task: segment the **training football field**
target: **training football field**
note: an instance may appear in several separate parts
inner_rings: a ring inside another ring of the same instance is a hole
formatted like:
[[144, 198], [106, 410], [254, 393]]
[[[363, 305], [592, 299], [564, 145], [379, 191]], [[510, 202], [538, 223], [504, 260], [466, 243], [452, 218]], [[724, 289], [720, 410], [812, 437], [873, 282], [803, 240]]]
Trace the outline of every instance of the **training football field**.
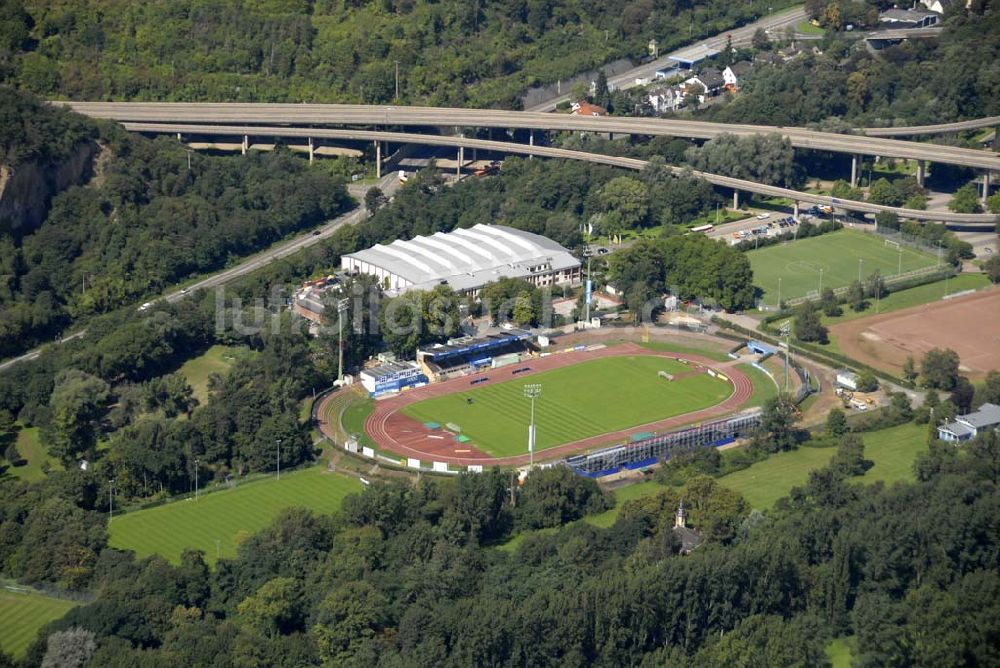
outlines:
[[362, 490], [362, 484], [355, 478], [336, 473], [328, 473], [323, 466], [319, 465], [282, 474], [280, 479], [268, 478], [201, 495], [199, 499], [176, 500], [161, 506], [139, 510], [114, 517], [108, 527], [110, 547], [133, 550], [139, 558], [157, 554], [177, 564], [184, 549], [190, 548], [202, 550], [208, 563], [214, 563], [217, 557], [234, 557], [240, 541], [270, 524], [282, 509], [293, 507], [303, 507], [318, 513], [331, 513], [339, 509], [344, 496]]
[[35, 638], [40, 628], [49, 622], [62, 617], [79, 603], [72, 601], [49, 597], [33, 591], [18, 587], [7, 589], [0, 589], [0, 652], [11, 654], [16, 658], [20, 657]]
[[762, 289], [764, 304], [777, 305], [780, 279], [780, 299], [785, 300], [803, 297], [820, 290], [820, 279], [824, 288], [837, 288], [847, 286], [858, 277], [860, 268], [862, 281], [878, 269], [884, 278], [937, 264], [937, 257], [905, 246], [898, 248], [886, 245], [882, 236], [845, 229], [831, 233], [747, 252], [754, 272], [754, 284]]
[[[540, 383], [542, 390], [535, 403], [536, 449], [540, 450], [598, 435], [645, 424], [709, 407], [724, 401], [732, 392], [731, 383], [698, 372], [694, 367], [663, 357], [638, 355], [601, 358], [519, 379], [424, 400], [405, 407], [403, 413], [422, 422], [457, 425], [478, 449], [497, 457], [525, 454], [531, 402], [524, 395], [524, 385]], [[661, 370], [677, 378], [672, 381], [659, 376]]]

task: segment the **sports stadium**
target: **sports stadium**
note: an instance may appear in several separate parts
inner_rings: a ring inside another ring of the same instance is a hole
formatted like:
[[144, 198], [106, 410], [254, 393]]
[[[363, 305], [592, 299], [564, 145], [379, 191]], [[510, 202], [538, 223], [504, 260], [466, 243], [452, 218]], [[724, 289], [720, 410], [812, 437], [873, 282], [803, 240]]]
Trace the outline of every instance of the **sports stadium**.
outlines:
[[[747, 408], [755, 389], [751, 377], [740, 368], [745, 360], [720, 360], [696, 353], [654, 349], [634, 343], [576, 345], [542, 352], [524, 332], [512, 331], [491, 338], [455, 341], [419, 351], [418, 360], [429, 383], [376, 399], [363, 427], [372, 447], [344, 446], [361, 454], [411, 468], [450, 472], [496, 466], [519, 467], [533, 462], [564, 460], [584, 475], [599, 475], [625, 468], [645, 467], [680, 447], [720, 445], [743, 435], [758, 421], [759, 410]], [[534, 452], [529, 452], [529, 424], [535, 424]]]

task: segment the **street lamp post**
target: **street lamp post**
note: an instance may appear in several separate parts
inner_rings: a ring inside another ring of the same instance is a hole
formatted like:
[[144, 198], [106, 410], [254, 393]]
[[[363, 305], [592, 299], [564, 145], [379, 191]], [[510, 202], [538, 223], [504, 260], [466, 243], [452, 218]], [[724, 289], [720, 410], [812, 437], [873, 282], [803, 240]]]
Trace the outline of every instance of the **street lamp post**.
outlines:
[[778, 309], [780, 312], [782, 302], [781, 297], [782, 283], [782, 279], [780, 276], [778, 279]]
[[541, 394], [542, 388], [541, 384], [528, 384], [523, 387], [525, 397], [531, 400], [530, 420], [528, 436], [529, 464], [529, 469], [533, 469], [533, 457], [536, 433], [534, 421], [535, 407], [535, 399]]
[[349, 303], [349, 299], [345, 298], [339, 300], [337, 304], [338, 316], [338, 382], [343, 382], [343, 353], [344, 349], [343, 336], [343, 314], [347, 311]]
[[790, 350], [789, 345], [789, 337], [791, 329], [791, 324], [789, 320], [781, 327], [781, 334], [783, 334], [785, 338], [785, 348], [784, 381], [784, 391], [787, 395], [788, 389], [788, 373], [789, 359], [788, 355]]

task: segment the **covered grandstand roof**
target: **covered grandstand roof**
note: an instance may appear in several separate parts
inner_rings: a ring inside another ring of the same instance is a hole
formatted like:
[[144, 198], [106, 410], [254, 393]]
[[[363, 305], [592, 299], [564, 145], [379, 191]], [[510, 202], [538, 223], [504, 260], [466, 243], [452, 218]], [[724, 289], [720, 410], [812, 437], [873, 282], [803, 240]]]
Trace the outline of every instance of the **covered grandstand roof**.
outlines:
[[464, 337], [450, 340], [447, 344], [436, 344], [418, 349], [418, 356], [432, 358], [436, 363], [454, 357], [462, 356], [479, 353], [486, 353], [518, 341], [530, 340], [532, 336], [531, 332], [524, 330], [514, 329], [500, 333], [487, 335], [483, 337]]
[[377, 266], [404, 279], [410, 284], [407, 288], [430, 289], [444, 281], [457, 291], [472, 290], [504, 277], [523, 278], [542, 271], [559, 271], [579, 266], [579, 261], [561, 245], [543, 236], [505, 226], [477, 224], [469, 229], [460, 228], [448, 233], [439, 232], [429, 236], [418, 236], [410, 240], [398, 240], [386, 245], [378, 244], [368, 249], [344, 256]]

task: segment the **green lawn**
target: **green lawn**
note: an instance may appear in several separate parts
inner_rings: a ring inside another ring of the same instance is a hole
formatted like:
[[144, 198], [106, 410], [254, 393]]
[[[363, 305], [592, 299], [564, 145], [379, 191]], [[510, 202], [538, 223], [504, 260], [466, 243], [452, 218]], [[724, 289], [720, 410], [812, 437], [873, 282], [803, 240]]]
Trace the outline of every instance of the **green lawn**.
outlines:
[[[374, 409], [374, 399], [363, 397], [349, 403], [342, 416], [342, 424], [345, 431], [358, 437], [358, 441], [363, 446], [375, 448], [374, 442], [365, 430], [365, 422]], [[327, 415], [326, 420], [335, 420], [336, 416]]]
[[214, 345], [200, 356], [189, 360], [181, 366], [180, 371], [186, 378], [199, 402], [203, 405], [208, 402], [208, 378], [213, 373], [225, 374], [239, 356], [248, 354], [248, 349], [244, 347]]
[[858, 278], [860, 265], [862, 278], [868, 277], [877, 268], [885, 278], [897, 274], [900, 267], [905, 272], [937, 264], [937, 257], [905, 247], [900, 250], [885, 245], [882, 237], [853, 230], [844, 229], [836, 232], [768, 247], [748, 252], [754, 274], [754, 283], [762, 289], [764, 302], [775, 305], [778, 301], [779, 277], [781, 281], [781, 299], [791, 299], [803, 297], [820, 290], [820, 270], [822, 270], [822, 287], [836, 288], [846, 286]]
[[871, 483], [881, 480], [890, 485], [899, 480], [914, 481], [913, 463], [917, 455], [926, 449], [927, 437], [926, 425], [909, 424], [864, 434], [865, 457], [873, 461], [875, 465], [862, 477], [862, 482]]
[[36, 637], [38, 630], [48, 622], [61, 618], [72, 608], [78, 606], [76, 602], [53, 598], [31, 591], [17, 593], [3, 587], [0, 591], [0, 650], [17, 658], [21, 656], [29, 645]]
[[16, 443], [17, 449], [23, 460], [27, 462], [24, 466], [8, 467], [8, 473], [21, 479], [31, 482], [35, 482], [43, 479], [45, 475], [42, 469], [42, 465], [47, 462], [52, 469], [59, 471], [62, 467], [57, 459], [51, 457], [44, 446], [40, 443], [38, 427], [27, 428], [19, 427]]
[[821, 35], [825, 33], [825, 31], [822, 27], [814, 25], [808, 21], [802, 21], [796, 25], [795, 30], [797, 33], [813, 35]]
[[326, 513], [336, 511], [346, 495], [360, 490], [363, 486], [357, 479], [325, 471], [321, 465], [283, 474], [280, 481], [270, 478], [241, 485], [235, 488], [202, 495], [198, 501], [187, 499], [115, 517], [109, 527], [109, 544], [116, 548], [133, 550], [140, 558], [156, 553], [176, 563], [184, 549], [188, 547], [203, 550], [209, 563], [215, 562], [217, 546], [220, 557], [233, 557], [240, 539], [267, 526], [279, 511], [288, 507], [299, 506]]
[[[802, 447], [793, 451], [775, 454], [747, 468], [722, 477], [719, 482], [742, 494], [755, 509], [766, 509], [772, 507], [777, 500], [787, 495], [793, 487], [805, 484], [811, 471], [824, 467], [836, 452], [835, 447], [823, 448]], [[861, 479], [865, 484], [881, 480], [889, 484], [898, 480], [912, 480], [912, 464], [917, 454], [923, 450], [926, 437], [926, 427], [910, 423], [887, 429], [864, 434], [865, 457], [873, 461], [874, 465]]]
[[[753, 386], [753, 392], [751, 398], [745, 404], [746, 407], [760, 406], [768, 399], [772, 398], [778, 394], [778, 387], [773, 379], [766, 374], [758, 369], [748, 364], [741, 364], [737, 367], [751, 379]], [[783, 381], [783, 376], [776, 375], [775, 378], [779, 383]]]
[[418, 402], [403, 409], [404, 413], [418, 420], [458, 425], [475, 446], [496, 457], [524, 453], [531, 402], [523, 396], [523, 386], [529, 383], [542, 385], [542, 394], [536, 401], [536, 449], [542, 450], [566, 443], [687, 413], [720, 403], [733, 392], [730, 383], [701, 374], [671, 382], [658, 376], [659, 370], [678, 375], [691, 370], [687, 365], [662, 357], [641, 355], [602, 358], [538, 374], [522, 380], [512, 380]]
[[832, 640], [826, 648], [826, 654], [830, 661], [833, 668], [850, 668], [852, 660], [852, 653], [851, 648], [855, 639], [852, 635]]
[[764, 510], [772, 507], [777, 500], [787, 495], [792, 488], [806, 483], [809, 472], [824, 467], [836, 452], [834, 447], [824, 448], [801, 447], [793, 451], [774, 454], [746, 469], [734, 472], [720, 478], [719, 483], [743, 495], [753, 508]]

